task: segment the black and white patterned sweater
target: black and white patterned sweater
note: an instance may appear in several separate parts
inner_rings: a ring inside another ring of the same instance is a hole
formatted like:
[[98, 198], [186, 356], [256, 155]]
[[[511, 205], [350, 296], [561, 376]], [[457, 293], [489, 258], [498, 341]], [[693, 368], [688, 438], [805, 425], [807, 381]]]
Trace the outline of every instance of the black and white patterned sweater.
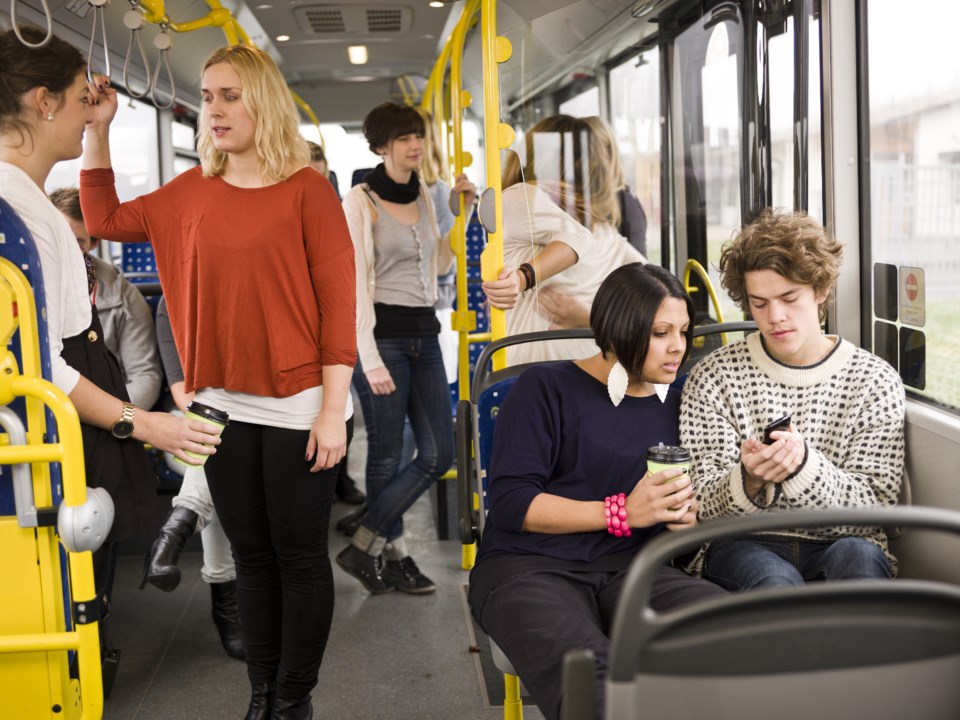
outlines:
[[[895, 505], [902, 485], [904, 458], [904, 390], [897, 372], [884, 360], [841, 339], [822, 361], [807, 367], [786, 366], [769, 356], [757, 332], [743, 340], [717, 350], [695, 366], [684, 386], [681, 407], [681, 441], [692, 453], [691, 477], [697, 490], [700, 521], [778, 510], [846, 508]], [[779, 498], [768, 510], [757, 506], [772, 503], [774, 485], [765, 487], [767, 495], [755, 504], [745, 495], [740, 459], [740, 445], [750, 436], [760, 438], [765, 425], [789, 413], [794, 425], [807, 444], [805, 464], [789, 479], [783, 482]], [[793, 538], [825, 541], [859, 535], [882, 547], [895, 572], [897, 562], [889, 552], [886, 534], [881, 527], [841, 527], [788, 530], [780, 534]]]

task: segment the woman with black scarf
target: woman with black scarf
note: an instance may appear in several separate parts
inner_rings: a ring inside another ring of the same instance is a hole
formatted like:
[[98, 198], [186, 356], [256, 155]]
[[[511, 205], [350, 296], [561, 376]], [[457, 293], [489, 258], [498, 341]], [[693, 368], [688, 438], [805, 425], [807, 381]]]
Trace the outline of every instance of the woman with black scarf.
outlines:
[[[441, 238], [429, 190], [416, 174], [423, 156], [424, 120], [415, 109], [387, 102], [375, 107], [364, 120], [363, 131], [371, 150], [384, 160], [347, 194], [343, 205], [356, 251], [357, 287], [358, 362], [352, 379], [363, 409], [368, 438], [366, 477], [369, 511], [347, 548], [336, 557], [339, 565], [375, 595], [396, 589], [417, 595], [433, 592], [437, 586], [421, 572], [409, 554], [403, 537], [402, 515], [453, 463], [453, 437], [449, 392], [438, 340], [440, 326], [433, 308], [437, 298], [437, 277], [450, 271], [454, 258], [447, 235]], [[400, 469], [404, 417], [409, 415], [418, 449], [414, 461]], [[459, 176], [452, 192], [466, 192], [465, 208], [471, 208], [476, 189], [463, 174]]]

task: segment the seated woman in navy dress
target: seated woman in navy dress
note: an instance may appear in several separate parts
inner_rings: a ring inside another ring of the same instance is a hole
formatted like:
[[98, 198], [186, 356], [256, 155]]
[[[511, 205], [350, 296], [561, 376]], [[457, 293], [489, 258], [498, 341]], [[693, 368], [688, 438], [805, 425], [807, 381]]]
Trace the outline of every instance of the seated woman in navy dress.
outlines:
[[[520, 376], [501, 407], [496, 424], [490, 468], [489, 511], [468, 596], [476, 620], [506, 654], [547, 719], [560, 717], [562, 662], [566, 651], [584, 647], [595, 653], [598, 696], [601, 700], [614, 607], [631, 561], [643, 544], [662, 531], [680, 531], [696, 524], [697, 505], [690, 479], [675, 467], [649, 475], [644, 457], [649, 446], [678, 444], [680, 393], [667, 387], [675, 379], [691, 344], [693, 304], [676, 277], [660, 267], [635, 263], [616, 269], [600, 286], [589, 318], [601, 353], [582, 360], [547, 363], [530, 368]], [[664, 565], [657, 578], [651, 603], [655, 610], [665, 610], [724, 593], [716, 586]], [[606, 511], [611, 502], [623, 506], [625, 521], [619, 528]]]

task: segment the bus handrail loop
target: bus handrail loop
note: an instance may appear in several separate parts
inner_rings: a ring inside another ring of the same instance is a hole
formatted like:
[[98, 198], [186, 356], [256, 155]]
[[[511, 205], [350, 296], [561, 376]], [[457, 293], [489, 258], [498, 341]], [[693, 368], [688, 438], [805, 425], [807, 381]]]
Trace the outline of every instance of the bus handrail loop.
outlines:
[[[145, 21], [142, 13], [138, 8], [140, 3], [136, 0], [131, 0], [132, 9], [125, 12], [123, 20], [124, 24], [131, 32], [123, 67], [123, 85], [129, 95], [136, 99], [142, 99], [150, 93], [152, 81], [151, 65], [145, 49], [142, 33], [142, 27]], [[135, 40], [138, 46], [146, 75], [146, 88], [140, 93], [133, 90], [129, 79], [129, 69]]]
[[111, 65], [109, 48], [105, 24], [104, 8], [108, 0], [88, 0], [93, 10], [93, 23], [90, 35], [90, 42], [88, 50], [86, 69], [86, 77], [88, 82], [93, 82], [93, 60], [94, 48], [98, 19], [100, 25], [104, 56], [105, 75], [110, 78], [111, 72]]
[[[154, 45], [159, 51], [156, 69], [151, 82], [150, 91], [150, 96], [153, 103], [158, 110], [170, 110], [176, 102], [176, 86], [169, 59], [169, 52], [173, 45], [172, 38], [167, 32], [167, 26], [162, 23], [160, 33], [154, 37]], [[168, 103], [162, 105], [158, 99], [158, 82], [162, 67], [165, 67], [170, 84], [170, 99]]]
[[10, 21], [14, 32], [19, 41], [26, 47], [36, 49], [46, 46], [50, 41], [53, 36], [53, 25], [52, 14], [47, 0], [40, 0], [45, 17], [46, 23], [46, 34], [43, 40], [37, 43], [32, 43], [26, 40], [21, 33], [16, 13], [16, 9], [18, 0], [11, 0], [10, 15]]

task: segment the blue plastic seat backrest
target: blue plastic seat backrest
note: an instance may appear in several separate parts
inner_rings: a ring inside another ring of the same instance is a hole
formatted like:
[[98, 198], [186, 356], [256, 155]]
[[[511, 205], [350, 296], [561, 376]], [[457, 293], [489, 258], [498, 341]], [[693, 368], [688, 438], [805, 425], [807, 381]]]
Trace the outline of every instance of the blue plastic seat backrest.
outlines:
[[492, 451], [495, 423], [503, 402], [519, 376], [515, 375], [504, 379], [490, 386], [482, 392], [477, 400], [477, 427], [479, 451], [479, 459], [481, 471], [480, 488], [483, 498], [482, 506], [485, 510], [487, 506], [486, 502], [489, 465]]
[[351, 187], [355, 186], [361, 183], [366, 175], [374, 169], [372, 168], [360, 168], [353, 171], [351, 182]]
[[[0, 197], [0, 255], [20, 269], [33, 289], [37, 313], [41, 368], [42, 378], [52, 382], [52, 369], [48, 335], [45, 293], [39, 253], [29, 230], [19, 216], [7, 202]], [[0, 514], [6, 515], [15, 514], [9, 466], [0, 465]], [[59, 464], [51, 464], [51, 478], [55, 503], [62, 499]], [[21, 333], [19, 329], [13, 335], [10, 347], [22, 372]], [[17, 398], [10, 405], [26, 426], [26, 406], [23, 398]], [[46, 431], [49, 436], [55, 435], [56, 428], [52, 412], [46, 410]]]
[[[52, 370], [44, 284], [39, 253], [31, 233], [20, 217], [6, 201], [0, 198], [0, 255], [20, 269], [33, 289], [36, 308], [41, 369], [41, 376], [52, 383]], [[11, 467], [0, 464], [0, 516], [16, 515], [16, 509], [13, 492]], [[63, 498], [60, 464], [50, 463], [49, 472], [53, 504], [57, 507]], [[21, 343], [22, 331], [18, 328], [9, 345], [22, 372], [23, 366]], [[45, 409], [45, 432], [48, 443], [56, 436], [56, 424], [51, 410]], [[17, 398], [10, 405], [26, 426], [26, 405], [23, 398]], [[65, 607], [70, 607], [69, 580], [65, 569], [60, 578]], [[61, 567], [66, 568], [66, 555], [62, 544], [59, 549]], [[72, 619], [68, 612], [65, 618], [67, 631], [72, 629]]]

